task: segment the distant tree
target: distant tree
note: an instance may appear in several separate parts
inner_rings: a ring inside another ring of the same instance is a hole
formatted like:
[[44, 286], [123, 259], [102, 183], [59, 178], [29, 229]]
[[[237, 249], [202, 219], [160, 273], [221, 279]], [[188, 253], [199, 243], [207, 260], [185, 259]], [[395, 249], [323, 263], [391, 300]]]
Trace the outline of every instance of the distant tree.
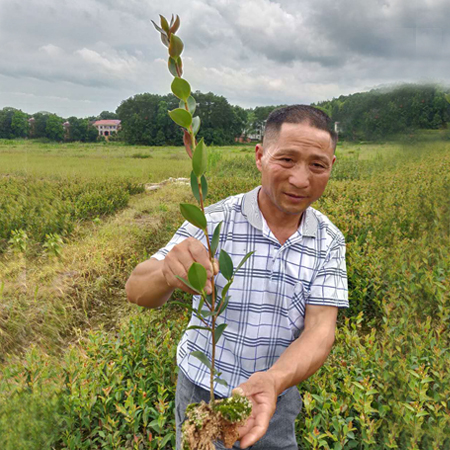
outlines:
[[88, 122], [87, 123], [86, 142], [94, 142], [97, 140], [99, 133], [98, 135], [98, 131], [96, 127], [94, 127], [88, 119], [84, 119]]
[[113, 120], [118, 119], [118, 115], [114, 112], [107, 111], [103, 111], [99, 114], [98, 119], [99, 120]]
[[236, 105], [231, 107], [234, 115], [234, 117], [232, 128], [233, 138], [241, 136], [248, 127], [248, 111], [241, 107]]
[[11, 125], [11, 130], [13, 137], [18, 138], [23, 138], [28, 136], [29, 128], [28, 115], [20, 110], [16, 110], [12, 116]]
[[34, 121], [34, 123], [32, 129], [32, 133], [31, 137], [36, 138], [40, 138], [47, 137], [46, 131], [47, 121], [49, 117], [49, 113], [43, 112], [39, 112], [33, 115]]
[[64, 132], [63, 125], [64, 119], [63, 119], [55, 114], [50, 114], [48, 117], [45, 130], [47, 137], [52, 140], [58, 141], [62, 141], [64, 136]]
[[0, 112], [0, 138], [5, 139], [10, 139], [14, 137], [12, 129], [12, 122], [15, 112], [19, 110], [11, 107], [4, 107]]
[[340, 123], [341, 137], [352, 139], [383, 139], [392, 134], [412, 131], [418, 129], [430, 129], [444, 126], [450, 119], [450, 108], [445, 103], [445, 97], [439, 86], [406, 84], [392, 89], [378, 89], [363, 93], [358, 93], [347, 96], [342, 96], [327, 103], [327, 108], [331, 108], [331, 119]]
[[70, 125], [69, 129], [69, 133], [68, 140], [72, 141], [76, 141], [85, 142], [87, 139], [87, 133], [88, 123], [87, 119], [82, 119], [72, 116], [67, 119]]

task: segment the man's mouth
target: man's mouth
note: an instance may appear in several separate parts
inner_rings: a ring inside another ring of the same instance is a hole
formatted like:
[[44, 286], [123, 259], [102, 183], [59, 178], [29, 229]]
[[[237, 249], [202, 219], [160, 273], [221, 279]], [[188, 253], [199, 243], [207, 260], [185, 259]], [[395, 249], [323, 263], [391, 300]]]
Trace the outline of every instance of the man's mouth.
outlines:
[[303, 199], [307, 198], [307, 196], [295, 194], [289, 193], [284, 193], [288, 196], [294, 199]]

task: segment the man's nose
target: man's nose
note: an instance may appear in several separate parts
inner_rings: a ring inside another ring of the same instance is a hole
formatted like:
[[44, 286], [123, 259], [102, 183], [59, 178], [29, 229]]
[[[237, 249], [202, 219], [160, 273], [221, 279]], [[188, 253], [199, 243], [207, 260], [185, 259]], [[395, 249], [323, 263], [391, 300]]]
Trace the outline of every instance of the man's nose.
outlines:
[[289, 183], [295, 187], [299, 189], [304, 189], [309, 187], [309, 176], [310, 174], [308, 168], [304, 165], [296, 165], [292, 170], [289, 179]]

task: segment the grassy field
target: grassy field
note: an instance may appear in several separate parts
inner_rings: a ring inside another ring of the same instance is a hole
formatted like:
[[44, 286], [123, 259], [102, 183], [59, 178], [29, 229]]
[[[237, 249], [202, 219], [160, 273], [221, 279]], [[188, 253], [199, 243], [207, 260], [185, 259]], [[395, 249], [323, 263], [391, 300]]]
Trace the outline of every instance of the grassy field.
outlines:
[[[181, 310], [169, 304], [156, 311], [143, 310], [127, 304], [123, 287], [132, 268], [163, 245], [182, 221], [177, 204], [191, 197], [189, 186], [174, 183], [152, 192], [145, 192], [142, 185], [174, 177], [187, 177], [190, 164], [182, 148], [131, 147], [122, 145], [50, 144], [22, 141], [0, 142], [0, 319], [0, 442], [3, 449], [174, 449], [174, 423], [175, 349], [188, 318]], [[450, 142], [434, 139], [378, 144], [341, 144], [337, 150], [338, 161], [326, 193], [315, 207], [327, 214], [346, 236], [351, 309], [340, 314], [337, 341], [324, 368], [300, 386], [305, 406], [296, 426], [300, 446], [307, 449], [450, 449], [450, 335]], [[250, 145], [211, 149], [209, 203], [259, 185]]]

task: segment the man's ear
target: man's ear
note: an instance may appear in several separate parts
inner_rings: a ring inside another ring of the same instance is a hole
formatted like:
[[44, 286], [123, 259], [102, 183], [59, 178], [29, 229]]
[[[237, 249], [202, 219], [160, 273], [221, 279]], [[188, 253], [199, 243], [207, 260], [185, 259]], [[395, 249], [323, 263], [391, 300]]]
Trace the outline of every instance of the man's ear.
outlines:
[[334, 154], [332, 161], [332, 166], [333, 166], [336, 160], [336, 156]]
[[256, 165], [259, 171], [261, 172], [262, 170], [262, 162], [263, 152], [263, 148], [262, 144], [257, 144], [255, 148], [255, 159]]

